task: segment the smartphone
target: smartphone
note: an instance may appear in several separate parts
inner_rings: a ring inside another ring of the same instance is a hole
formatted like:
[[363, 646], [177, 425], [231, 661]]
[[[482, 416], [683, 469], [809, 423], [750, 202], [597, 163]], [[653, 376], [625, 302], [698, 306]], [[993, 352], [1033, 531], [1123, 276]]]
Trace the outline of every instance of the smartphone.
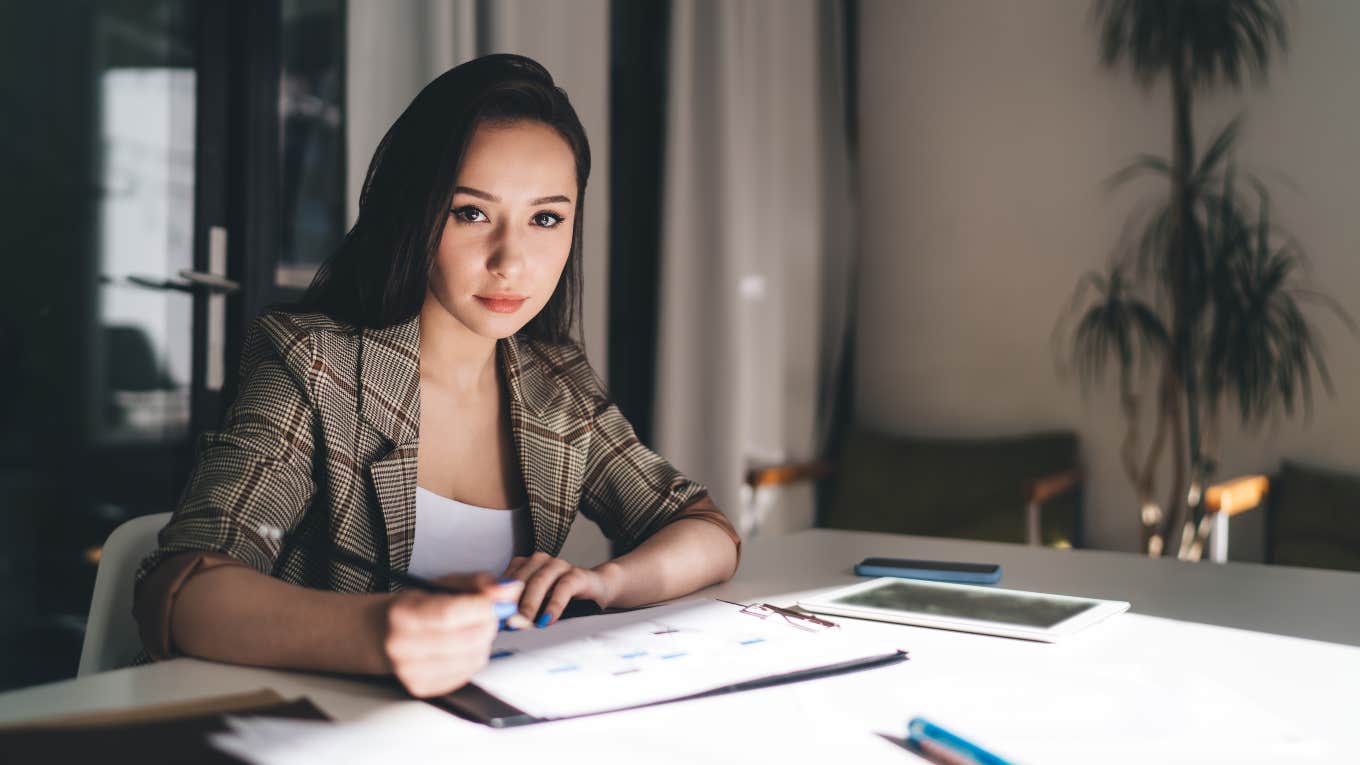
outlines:
[[972, 584], [995, 584], [1001, 580], [1001, 566], [996, 564], [869, 557], [857, 564], [854, 570], [856, 575], [870, 577], [892, 577]]

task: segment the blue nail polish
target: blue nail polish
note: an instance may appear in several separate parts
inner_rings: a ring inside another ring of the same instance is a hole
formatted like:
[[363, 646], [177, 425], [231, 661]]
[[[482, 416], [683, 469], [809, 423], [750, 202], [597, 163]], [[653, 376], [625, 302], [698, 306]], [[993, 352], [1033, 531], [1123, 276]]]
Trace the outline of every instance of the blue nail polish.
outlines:
[[544, 612], [535, 623], [537, 627], [542, 628], [548, 626], [551, 622], [553, 617], [551, 613]]
[[516, 602], [499, 601], [494, 603], [494, 616], [498, 619], [505, 619], [515, 614], [518, 609]]
[[498, 579], [496, 583], [502, 585], [516, 582], [518, 580], [512, 577], [503, 577]]
[[498, 630], [504, 630], [506, 627], [506, 620], [507, 619], [503, 618], [499, 620], [498, 626]]

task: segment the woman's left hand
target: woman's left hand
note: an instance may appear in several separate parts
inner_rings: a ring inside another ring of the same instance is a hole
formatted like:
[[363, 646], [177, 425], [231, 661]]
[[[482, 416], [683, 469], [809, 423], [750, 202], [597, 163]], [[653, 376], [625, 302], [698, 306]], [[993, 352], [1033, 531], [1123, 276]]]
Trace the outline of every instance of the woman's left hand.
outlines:
[[599, 570], [580, 568], [562, 559], [540, 552], [535, 552], [530, 557], [513, 557], [503, 576], [523, 581], [524, 589], [520, 601], [520, 613], [534, 621], [537, 627], [544, 627], [556, 620], [572, 599], [593, 600], [602, 608], [608, 607], [616, 589], [605, 573]]

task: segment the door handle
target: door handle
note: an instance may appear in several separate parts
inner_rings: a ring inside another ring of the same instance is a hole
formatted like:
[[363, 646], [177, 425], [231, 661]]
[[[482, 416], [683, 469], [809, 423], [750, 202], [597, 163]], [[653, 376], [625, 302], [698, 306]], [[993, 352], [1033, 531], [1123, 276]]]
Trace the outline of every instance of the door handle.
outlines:
[[226, 296], [241, 289], [240, 283], [227, 277], [227, 230], [220, 226], [211, 226], [208, 233], [208, 258], [209, 272], [184, 269], [178, 271], [179, 280], [174, 280], [129, 274], [126, 278], [129, 283], [145, 288], [164, 291], [174, 291], [204, 295], [207, 299], [207, 320], [204, 340], [206, 344], [206, 362], [204, 386], [209, 392], [221, 392], [225, 379], [226, 328]]
[[208, 231], [208, 273], [185, 270], [180, 272], [180, 276], [210, 290], [207, 308], [205, 389], [216, 394], [221, 391], [225, 382], [226, 351], [226, 294], [238, 290], [241, 284], [227, 278], [227, 248], [228, 230], [222, 226], [211, 226]]
[[[185, 269], [178, 272], [180, 280], [172, 280], [133, 274], [125, 276], [126, 281], [137, 286], [162, 291], [172, 291], [188, 293], [229, 294], [240, 289], [240, 284], [233, 280], [207, 273]], [[104, 282], [113, 282], [112, 278], [105, 277]]]
[[183, 269], [178, 272], [179, 276], [195, 286], [203, 288], [214, 294], [228, 294], [240, 289], [240, 283], [217, 274], [191, 270], [192, 269]]

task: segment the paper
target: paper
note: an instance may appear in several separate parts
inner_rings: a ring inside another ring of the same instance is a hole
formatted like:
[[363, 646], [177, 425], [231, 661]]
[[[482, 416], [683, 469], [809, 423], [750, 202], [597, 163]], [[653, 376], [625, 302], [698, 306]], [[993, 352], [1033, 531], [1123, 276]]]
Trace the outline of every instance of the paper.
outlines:
[[[337, 723], [245, 717], [227, 720], [230, 731], [210, 736], [213, 745], [253, 765], [327, 764], [344, 765], [383, 762], [527, 762], [550, 760], [556, 765], [601, 765], [610, 762], [644, 762], [648, 765], [748, 765], [814, 762], [903, 765], [903, 750], [865, 729], [861, 718], [864, 701], [855, 694], [849, 700], [826, 692], [832, 688], [850, 689], [866, 675], [841, 675], [810, 683], [802, 683], [615, 713], [500, 730], [467, 721], [422, 702], [396, 702], [356, 720]], [[899, 684], [910, 662], [869, 673], [875, 677], [895, 677]]]
[[276, 765], [324, 762], [330, 765], [378, 762], [424, 762], [443, 761], [451, 753], [465, 754], [487, 750], [494, 743], [487, 737], [491, 730], [474, 723], [465, 722], [422, 702], [406, 702], [384, 708], [363, 718], [345, 723], [337, 723], [262, 717], [225, 719], [230, 731], [208, 735], [209, 742], [215, 747], [254, 765]]
[[823, 701], [808, 684], [800, 684], [742, 694], [717, 696], [687, 703], [508, 729], [494, 729], [459, 719], [431, 706], [409, 701], [350, 722], [330, 723], [261, 718], [229, 718], [230, 732], [210, 735], [211, 744], [252, 765], [283, 765], [453, 762], [516, 763], [551, 760], [554, 765], [594, 765], [644, 762], [648, 765], [750, 765], [763, 763], [839, 762], [903, 764], [901, 749], [856, 726], [844, 712]]
[[1007, 684], [951, 680], [955, 694], [928, 693], [934, 682], [928, 677], [921, 678], [924, 695], [917, 707], [922, 715], [963, 735], [979, 736], [1000, 754], [1035, 763], [1074, 761], [1084, 752], [1095, 752], [1118, 740], [1118, 750], [1101, 757], [1110, 762], [1230, 762], [1235, 764], [1326, 761], [1328, 753], [1319, 741], [1226, 688], [1179, 665], [1160, 675], [1150, 675], [1143, 665], [1109, 664], [1077, 668], [1036, 665], [1011, 669]]
[[897, 647], [853, 639], [836, 629], [811, 631], [777, 614], [763, 618], [743, 612], [740, 606], [718, 601], [695, 601], [625, 613], [567, 620], [547, 629], [504, 633], [496, 639], [488, 666], [472, 678], [473, 684], [532, 716], [552, 719], [625, 708], [688, 696], [747, 681], [892, 653]]

